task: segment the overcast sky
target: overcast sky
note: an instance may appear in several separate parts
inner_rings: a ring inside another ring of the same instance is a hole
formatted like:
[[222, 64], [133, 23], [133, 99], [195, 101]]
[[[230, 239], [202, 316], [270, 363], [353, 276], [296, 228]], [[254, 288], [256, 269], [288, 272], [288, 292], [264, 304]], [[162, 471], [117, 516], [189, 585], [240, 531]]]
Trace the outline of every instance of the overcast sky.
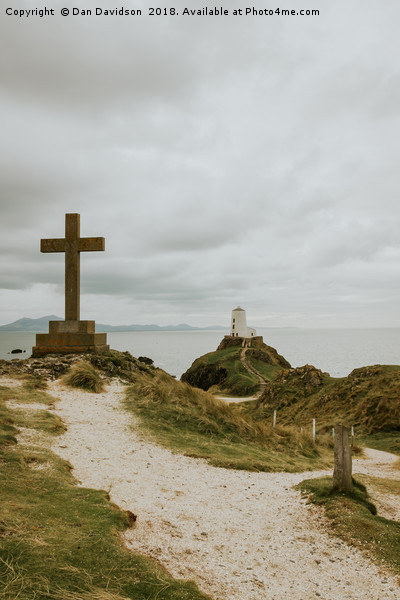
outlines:
[[[278, 0], [230, 1], [162, 0], [152, 6], [182, 8], [225, 7], [231, 12], [239, 7], [320, 9], [320, 16], [148, 16], [149, 1], [51, 0], [55, 17], [7, 17], [5, 9], [45, 8], [37, 1], [15, 0], [1, 3], [0, 16], [1, 221], [0, 325], [24, 316], [34, 318], [49, 314], [64, 316], [64, 255], [39, 253], [39, 238], [64, 237], [65, 213], [81, 213], [81, 236], [105, 236], [107, 251], [81, 254], [81, 318], [112, 324], [188, 322], [193, 325], [229, 324], [230, 312], [239, 304], [247, 310], [248, 321], [252, 326], [355, 327], [400, 326], [400, 83], [399, 0]], [[142, 17], [60, 16], [61, 7], [87, 9], [96, 7], [142, 9]]]

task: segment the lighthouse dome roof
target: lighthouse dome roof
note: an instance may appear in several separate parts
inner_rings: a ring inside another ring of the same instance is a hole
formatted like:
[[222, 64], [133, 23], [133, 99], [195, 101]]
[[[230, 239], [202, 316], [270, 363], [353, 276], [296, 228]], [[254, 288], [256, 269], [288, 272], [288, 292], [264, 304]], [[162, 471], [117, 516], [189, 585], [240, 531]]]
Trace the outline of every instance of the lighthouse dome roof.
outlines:
[[243, 311], [244, 313], [244, 309], [242, 309], [242, 308], [238, 306], [238, 307], [234, 309], [234, 313], [236, 311]]

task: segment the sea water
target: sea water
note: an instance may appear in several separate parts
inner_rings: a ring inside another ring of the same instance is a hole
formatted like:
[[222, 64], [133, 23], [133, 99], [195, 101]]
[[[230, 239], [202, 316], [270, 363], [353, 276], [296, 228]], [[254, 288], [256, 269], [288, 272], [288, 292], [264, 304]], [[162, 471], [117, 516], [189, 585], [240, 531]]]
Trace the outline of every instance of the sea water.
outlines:
[[[400, 364], [400, 329], [294, 329], [258, 329], [257, 334], [262, 335], [266, 344], [272, 346], [294, 366], [311, 364], [336, 377], [347, 376], [354, 368], [376, 364]], [[160, 367], [169, 373], [179, 378], [190, 366], [197, 357], [215, 350], [227, 331], [214, 331], [144, 332], [112, 332], [107, 334], [109, 347], [122, 351], [127, 350], [136, 357], [146, 356], [154, 360], [155, 365]], [[35, 343], [35, 334], [27, 332], [0, 332], [0, 358], [6, 360], [30, 357], [32, 347]], [[15, 355], [9, 352], [17, 347], [27, 352]]]

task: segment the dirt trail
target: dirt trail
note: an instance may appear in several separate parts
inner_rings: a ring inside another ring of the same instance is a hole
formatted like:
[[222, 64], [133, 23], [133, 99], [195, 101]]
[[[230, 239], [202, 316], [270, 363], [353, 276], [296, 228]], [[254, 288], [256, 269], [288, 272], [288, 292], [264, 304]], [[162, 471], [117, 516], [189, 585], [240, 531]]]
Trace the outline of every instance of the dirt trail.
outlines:
[[257, 377], [259, 381], [259, 390], [257, 394], [256, 394], [254, 398], [257, 399], [261, 397], [266, 387], [267, 382], [263, 376], [247, 361], [246, 356], [247, 351], [249, 347], [248, 345], [243, 347], [241, 352], [240, 359], [243, 365], [249, 372]]
[[[56, 406], [56, 412], [68, 427], [68, 431], [54, 442], [53, 450], [73, 464], [75, 476], [84, 486], [109, 490], [112, 501], [138, 515], [136, 527], [126, 533], [126, 543], [132, 549], [158, 559], [174, 576], [192, 579], [215, 600], [308, 600], [320, 598], [324, 600], [400, 600], [400, 589], [396, 580], [357, 551], [329, 535], [320, 509], [307, 505], [292, 486], [304, 479], [317, 476], [322, 473], [285, 474], [252, 473], [210, 467], [205, 461], [177, 455], [148, 442], [137, 429], [131, 430], [132, 418], [120, 408], [124, 391], [121, 385], [113, 383], [106, 393], [96, 395], [64, 388], [58, 383], [52, 383], [51, 392], [60, 399]], [[374, 450], [368, 461], [354, 461], [354, 472], [393, 474], [388, 457]], [[378, 456], [381, 464], [375, 464]]]

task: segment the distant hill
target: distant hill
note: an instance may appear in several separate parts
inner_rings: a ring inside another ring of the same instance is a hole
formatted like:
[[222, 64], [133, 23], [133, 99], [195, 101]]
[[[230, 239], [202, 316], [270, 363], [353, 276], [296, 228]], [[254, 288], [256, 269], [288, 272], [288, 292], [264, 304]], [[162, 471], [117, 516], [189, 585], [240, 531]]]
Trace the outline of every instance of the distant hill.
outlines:
[[35, 332], [48, 332], [48, 324], [50, 320], [58, 321], [63, 319], [59, 317], [54, 315], [49, 315], [37, 319], [25, 318], [25, 317], [6, 325], [0, 326], [0, 331], [12, 331]]
[[137, 324], [116, 326], [104, 324], [96, 323], [96, 331], [111, 332], [129, 332], [152, 331], [179, 331], [212, 330], [224, 330], [228, 329], [221, 326], [199, 327], [192, 326], [185, 323], [174, 325], [160, 326], [156, 324], [147, 324], [143, 325]]
[[[105, 324], [96, 323], [96, 332], [130, 332], [153, 331], [184, 331], [207, 330], [226, 330], [221, 326], [199, 327], [194, 327], [184, 323], [173, 325], [161, 326], [154, 324], [141, 325], [137, 324], [116, 326]], [[36, 319], [22, 318], [12, 323], [0, 326], [0, 331], [12, 331], [35, 332], [48, 332], [48, 321], [60, 321], [64, 319], [54, 315], [49, 315]]]

